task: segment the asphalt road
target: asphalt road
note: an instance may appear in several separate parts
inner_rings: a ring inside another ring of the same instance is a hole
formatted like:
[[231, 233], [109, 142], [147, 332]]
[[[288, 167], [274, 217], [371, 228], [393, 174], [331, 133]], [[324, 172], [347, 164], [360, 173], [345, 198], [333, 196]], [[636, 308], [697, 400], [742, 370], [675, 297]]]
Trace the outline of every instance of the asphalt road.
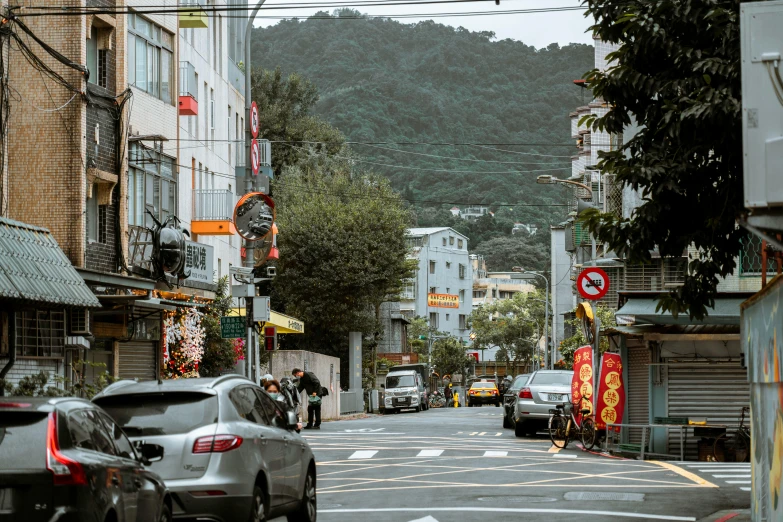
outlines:
[[658, 520], [696, 521], [722, 510], [749, 508], [750, 467], [715, 463], [640, 462], [588, 453], [576, 446], [557, 451], [543, 432], [532, 438], [516, 438], [512, 430], [502, 428], [502, 409], [490, 406], [478, 408], [441, 409], [324, 423], [321, 430], [304, 432], [317, 458], [319, 521], [442, 522], [446, 521], [531, 520], [563, 521], [568, 520]]

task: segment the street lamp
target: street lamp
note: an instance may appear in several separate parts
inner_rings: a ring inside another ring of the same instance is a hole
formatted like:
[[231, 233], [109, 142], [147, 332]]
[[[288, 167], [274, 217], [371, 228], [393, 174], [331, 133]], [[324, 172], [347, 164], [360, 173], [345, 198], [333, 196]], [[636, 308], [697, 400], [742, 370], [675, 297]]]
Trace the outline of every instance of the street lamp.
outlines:
[[591, 199], [593, 195], [592, 188], [582, 183], [570, 180], [563, 180], [551, 175], [542, 175], [537, 177], [536, 182], [538, 184], [556, 184], [558, 183], [574, 185], [587, 190]]
[[[549, 347], [549, 331], [548, 327], [549, 319], [549, 281], [544, 275], [537, 272], [529, 271], [525, 270], [521, 267], [513, 267], [511, 271], [518, 273], [540, 277], [544, 280], [546, 285], [545, 290], [546, 290], [545, 297], [545, 367], [552, 370], [554, 362], [550, 360]], [[553, 323], [552, 332], [554, 336], [554, 321], [555, 317], [553, 313]], [[554, 357], [554, 345], [553, 348], [552, 360]], [[512, 274], [512, 280], [514, 278]]]

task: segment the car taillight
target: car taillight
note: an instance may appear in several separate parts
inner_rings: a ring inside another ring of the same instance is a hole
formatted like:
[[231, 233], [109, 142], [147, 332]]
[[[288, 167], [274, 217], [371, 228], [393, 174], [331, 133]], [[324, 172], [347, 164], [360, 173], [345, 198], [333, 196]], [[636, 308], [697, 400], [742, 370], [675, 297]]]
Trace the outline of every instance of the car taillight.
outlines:
[[195, 454], [204, 453], [220, 453], [229, 451], [240, 447], [243, 441], [242, 437], [231, 435], [217, 435], [213, 436], [199, 437], [194, 443], [192, 452]]
[[48, 417], [47, 440], [47, 458], [46, 465], [47, 469], [53, 473], [54, 485], [87, 485], [87, 478], [83, 466], [79, 463], [61, 453], [59, 446], [57, 427], [57, 416], [56, 412], [51, 412]]
[[528, 388], [522, 388], [519, 393], [518, 397], [522, 399], [533, 399], [532, 391]]

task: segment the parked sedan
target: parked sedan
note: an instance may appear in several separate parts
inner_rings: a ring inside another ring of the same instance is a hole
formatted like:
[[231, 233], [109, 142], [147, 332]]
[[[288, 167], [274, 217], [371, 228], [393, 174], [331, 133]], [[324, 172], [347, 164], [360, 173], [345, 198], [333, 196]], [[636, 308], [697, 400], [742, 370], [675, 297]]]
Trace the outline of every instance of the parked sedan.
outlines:
[[570, 401], [572, 371], [550, 370], [540, 370], [533, 373], [527, 383], [520, 390], [514, 408], [513, 419], [515, 423], [515, 436], [533, 435], [540, 429], [546, 427], [550, 416], [549, 410], [554, 408], [559, 404]]
[[527, 382], [531, 374], [523, 374], [516, 377], [512, 382], [509, 388], [505, 393], [503, 397], [504, 411], [503, 424], [503, 428], [513, 428], [515, 423], [513, 417], [514, 407], [519, 393], [521, 389]]
[[[29, 522], [46, 521], [145, 522], [150, 521], [167, 522], [171, 520], [171, 499], [161, 478], [143, 465], [149, 458], [138, 454], [128, 438], [116, 423], [99, 408], [86, 400], [75, 398], [0, 397], [0, 519]], [[151, 446], [147, 446], [156, 457], [161, 455]]]
[[92, 400], [102, 406], [126, 431], [132, 439], [162, 446], [166, 452], [163, 459], [152, 464], [152, 468], [162, 476], [172, 494], [174, 518], [195, 518], [221, 522], [236, 521], [262, 521], [286, 514], [291, 522], [314, 522], [316, 518], [316, 469], [313, 455], [306, 441], [295, 432], [298, 418], [254, 383], [238, 375], [227, 375], [218, 378], [173, 380], [160, 383], [152, 382], [119, 381], [104, 390]]

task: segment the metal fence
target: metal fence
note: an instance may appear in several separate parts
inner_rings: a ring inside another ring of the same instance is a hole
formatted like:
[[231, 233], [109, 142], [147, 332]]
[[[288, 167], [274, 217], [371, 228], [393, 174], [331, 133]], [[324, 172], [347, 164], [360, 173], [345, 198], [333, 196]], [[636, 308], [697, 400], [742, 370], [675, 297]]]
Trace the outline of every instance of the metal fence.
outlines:
[[362, 413], [364, 409], [363, 390], [354, 390], [350, 391], [340, 391], [340, 415], [345, 415], [357, 413]]
[[223, 189], [197, 189], [193, 190], [194, 210], [193, 220], [200, 221], [214, 221], [231, 220], [233, 217], [233, 210], [236, 202], [236, 198], [232, 191]]

